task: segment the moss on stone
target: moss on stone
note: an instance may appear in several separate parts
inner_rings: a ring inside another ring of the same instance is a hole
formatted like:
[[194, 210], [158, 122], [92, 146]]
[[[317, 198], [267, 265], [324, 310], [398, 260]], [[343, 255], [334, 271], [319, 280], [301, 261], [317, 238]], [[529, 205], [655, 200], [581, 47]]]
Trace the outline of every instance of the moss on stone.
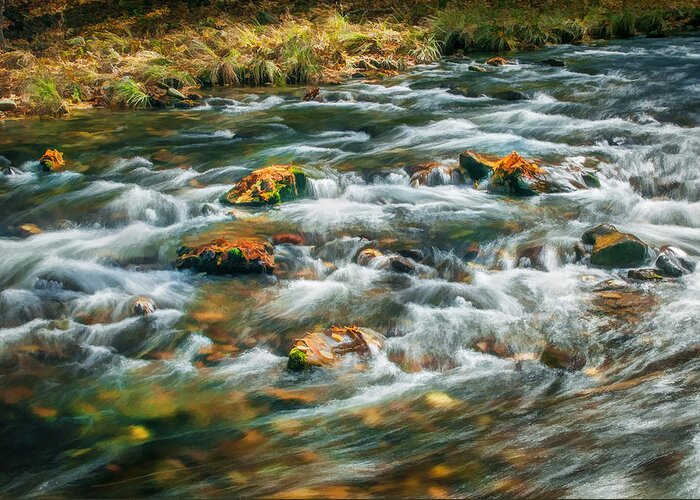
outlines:
[[293, 371], [299, 371], [303, 370], [308, 367], [306, 353], [295, 346], [289, 353], [287, 368]]

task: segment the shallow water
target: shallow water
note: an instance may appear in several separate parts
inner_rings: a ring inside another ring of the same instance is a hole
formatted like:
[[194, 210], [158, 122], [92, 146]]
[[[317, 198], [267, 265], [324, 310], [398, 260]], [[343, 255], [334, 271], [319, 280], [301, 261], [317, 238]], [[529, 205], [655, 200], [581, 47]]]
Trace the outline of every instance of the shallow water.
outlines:
[[[468, 71], [470, 60], [448, 60], [382, 81], [354, 81], [322, 89], [326, 102], [301, 102], [302, 89], [225, 91], [193, 110], [128, 113], [86, 110], [61, 121], [0, 122], [0, 153], [24, 173], [0, 178], [0, 455], [0, 492], [5, 495], [128, 496], [457, 496], [700, 497], [700, 358], [700, 272], [657, 284], [627, 282], [625, 272], [573, 263], [573, 246], [588, 227], [608, 221], [658, 247], [668, 243], [700, 258], [700, 39], [688, 37], [551, 48], [518, 56], [518, 63], [487, 74]], [[451, 165], [465, 148], [498, 155], [516, 151], [549, 164], [593, 165], [603, 187], [515, 201], [462, 184], [411, 187], [403, 167], [431, 160]], [[271, 236], [281, 231], [304, 234], [308, 246], [276, 245], [278, 269], [273, 277], [212, 277], [174, 270], [175, 251], [185, 241], [207, 241], [217, 235]], [[336, 369], [297, 374], [286, 371], [286, 355], [295, 337], [332, 324], [361, 324], [387, 335], [387, 348], [371, 361], [351, 358]], [[253, 168], [294, 161], [314, 175], [311, 196], [271, 209], [240, 209], [231, 215], [218, 198]], [[420, 249], [428, 258], [415, 276], [354, 264], [356, 252], [369, 245], [392, 251]], [[571, 351], [586, 361], [581, 371], [554, 370], [536, 360], [547, 344]], [[39, 176], [35, 159], [48, 147], [64, 150], [72, 172]], [[486, 339], [507, 343], [514, 356], [505, 359], [473, 350], [474, 342]], [[134, 318], [128, 309], [138, 295], [153, 297], [158, 309], [152, 316]], [[530, 99], [513, 102], [485, 97], [501, 90], [522, 90]], [[34, 222], [45, 232], [28, 238], [15, 237], [17, 226]], [[538, 263], [518, 258], [531, 245], [544, 245]], [[552, 56], [567, 61], [565, 69], [533, 63]], [[478, 242], [482, 251], [473, 263], [463, 259], [468, 248]]]

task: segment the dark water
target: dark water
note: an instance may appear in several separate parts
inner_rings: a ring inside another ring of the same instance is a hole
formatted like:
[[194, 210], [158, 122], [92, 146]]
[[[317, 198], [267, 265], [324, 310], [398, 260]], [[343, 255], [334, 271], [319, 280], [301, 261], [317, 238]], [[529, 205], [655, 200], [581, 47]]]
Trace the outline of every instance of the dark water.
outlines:
[[[194, 110], [127, 113], [84, 110], [63, 121], [0, 122], [0, 153], [26, 173], [0, 179], [0, 493], [6, 495], [122, 496], [471, 496], [700, 497], [700, 272], [661, 283], [629, 283], [624, 272], [572, 263], [572, 247], [587, 227], [609, 221], [656, 247], [670, 243], [697, 259], [700, 251], [700, 38], [674, 38], [552, 48], [518, 57], [519, 64], [484, 74], [466, 70], [471, 61], [444, 61], [383, 82], [354, 82], [322, 89], [326, 103], [301, 103], [302, 89], [229, 92]], [[464, 148], [502, 155], [513, 150], [548, 163], [595, 166], [603, 187], [516, 201], [463, 185], [411, 188], [403, 166], [431, 160], [451, 165]], [[308, 246], [276, 245], [278, 272], [271, 278], [210, 277], [174, 270], [175, 250], [184, 241], [206, 241], [216, 235], [271, 236], [280, 231], [304, 234]], [[352, 359], [333, 370], [294, 374], [284, 369], [293, 338], [332, 324], [360, 324], [387, 335], [387, 349], [369, 362]], [[270, 163], [303, 164], [314, 176], [312, 196], [268, 210], [237, 210], [232, 217], [217, 199], [250, 170]], [[420, 249], [430, 258], [414, 277], [353, 263], [356, 252], [371, 244], [388, 251]], [[551, 369], [536, 360], [547, 344], [578, 355], [586, 364], [579, 372]], [[72, 172], [38, 176], [35, 159], [49, 146], [65, 151]], [[509, 360], [473, 350], [473, 343], [486, 339], [506, 343], [514, 355]], [[136, 319], [128, 313], [135, 296], [151, 296], [159, 309], [151, 316]], [[480, 96], [503, 90], [520, 90], [531, 99], [512, 102]], [[519, 255], [531, 245], [544, 245], [537, 265], [527, 266]], [[36, 223], [45, 232], [25, 239], [14, 237], [18, 225]], [[552, 56], [567, 61], [566, 69], [532, 63]], [[477, 242], [482, 251], [475, 261], [466, 263], [464, 251]]]

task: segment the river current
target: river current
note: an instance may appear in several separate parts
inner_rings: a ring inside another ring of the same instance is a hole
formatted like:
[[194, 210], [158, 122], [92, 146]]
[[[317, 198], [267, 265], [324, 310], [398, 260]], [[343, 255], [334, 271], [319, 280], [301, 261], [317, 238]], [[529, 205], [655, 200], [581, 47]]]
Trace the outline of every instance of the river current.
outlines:
[[[678, 279], [651, 283], [628, 281], [626, 271], [594, 267], [572, 260], [572, 249], [586, 229], [606, 221], [654, 246], [673, 245], [700, 259], [700, 37], [676, 37], [554, 47], [513, 57], [517, 63], [483, 73], [468, 70], [472, 60], [446, 60], [379, 81], [354, 80], [320, 89], [324, 102], [302, 102], [304, 88], [219, 90], [195, 109], [130, 112], [84, 110], [62, 120], [0, 121], [0, 154], [20, 172], [0, 178], [0, 491], [4, 495], [56, 495], [85, 497], [269, 495], [350, 497], [429, 496], [699, 497], [700, 485], [700, 270]], [[504, 155], [514, 150], [552, 165], [591, 165], [602, 182], [599, 188], [520, 199], [504, 197], [446, 178], [429, 186], [412, 187], [404, 167], [434, 160], [448, 166], [465, 150]], [[270, 237], [278, 232], [303, 234], [306, 246], [275, 245], [278, 268], [272, 276], [216, 277], [175, 269], [176, 250], [185, 242], [206, 242], [219, 235]], [[387, 347], [372, 359], [353, 358], [335, 368], [293, 374], [285, 368], [293, 339], [333, 324], [369, 326], [387, 336]], [[256, 167], [293, 162], [313, 176], [310, 195], [272, 208], [231, 210], [218, 200], [236, 182]], [[429, 257], [413, 276], [355, 263], [356, 253], [369, 245], [389, 251], [419, 250]], [[537, 360], [547, 345], [576, 354], [583, 367], [576, 370], [553, 369]], [[47, 147], [64, 151], [68, 171], [40, 175], [37, 159]], [[151, 315], [134, 318], [129, 309], [137, 296], [150, 296], [158, 309]], [[508, 347], [509, 357], [480, 352], [473, 345], [484, 340]], [[503, 90], [523, 92], [529, 99], [513, 101], [488, 97]], [[32, 222], [44, 231], [18, 238], [17, 227]], [[540, 251], [537, 263], [519, 256], [534, 246]], [[564, 68], [538, 63], [549, 58], [565, 61]], [[478, 257], [464, 259], [477, 244]]]

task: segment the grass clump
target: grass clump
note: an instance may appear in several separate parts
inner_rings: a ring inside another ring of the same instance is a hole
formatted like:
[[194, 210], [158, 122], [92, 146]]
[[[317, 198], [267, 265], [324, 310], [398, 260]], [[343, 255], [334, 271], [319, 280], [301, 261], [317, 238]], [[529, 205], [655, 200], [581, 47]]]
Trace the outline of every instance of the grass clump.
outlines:
[[58, 116], [67, 112], [65, 103], [58, 91], [57, 84], [53, 78], [45, 77], [41, 77], [35, 79], [29, 86], [27, 90], [29, 98], [32, 108], [37, 114], [42, 115]]
[[134, 109], [150, 107], [150, 96], [143, 90], [141, 86], [129, 77], [125, 77], [117, 82], [113, 86], [113, 100], [115, 104], [122, 107]]

